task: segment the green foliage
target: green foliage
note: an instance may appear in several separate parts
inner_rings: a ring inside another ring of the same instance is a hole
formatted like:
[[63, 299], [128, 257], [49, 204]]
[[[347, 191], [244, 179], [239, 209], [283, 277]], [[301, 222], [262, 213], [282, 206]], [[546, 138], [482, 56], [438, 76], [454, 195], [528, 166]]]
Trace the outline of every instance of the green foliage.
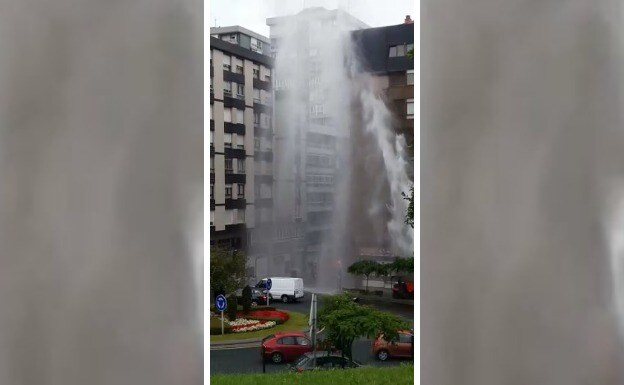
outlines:
[[302, 373], [290, 372], [247, 374], [221, 375], [210, 375], [211, 384], [220, 385], [290, 385], [294, 384], [301, 385], [358, 385], [363, 384], [386, 385], [410, 385], [414, 383], [414, 369], [413, 365], [403, 364], [399, 366], [387, 367], [363, 367], [356, 369], [339, 370], [307, 371]]
[[356, 304], [348, 294], [337, 295], [324, 297], [323, 305], [318, 314], [319, 327], [327, 329], [327, 338], [348, 357], [352, 357], [352, 345], [354, 340], [360, 337], [375, 338], [379, 333], [383, 333], [388, 342], [398, 339], [398, 330], [406, 329], [410, 326], [398, 316], [377, 310], [371, 307]]
[[399, 273], [413, 273], [414, 269], [414, 259], [413, 257], [409, 258], [403, 258], [397, 257], [390, 266], [391, 271], [395, 271]]
[[237, 300], [236, 296], [233, 294], [227, 298], [227, 306], [226, 310], [228, 318], [230, 321], [234, 321], [236, 319], [237, 307]]
[[370, 275], [379, 271], [380, 264], [374, 261], [366, 260], [362, 260], [356, 262], [349, 266], [347, 271], [351, 274], [358, 275], [364, 275], [366, 279], [366, 291], [368, 291], [368, 282]]
[[211, 247], [210, 258], [210, 289], [213, 296], [217, 293], [222, 293], [226, 294], [231, 293], [242, 286], [245, 282], [245, 278], [247, 258], [245, 254], [240, 251], [223, 249]]
[[407, 57], [411, 59], [413, 59], [414, 55], [414, 51], [415, 50], [411, 49], [407, 52]]
[[242, 291], [242, 299], [243, 313], [248, 315], [252, 305], [252, 291], [249, 285], [246, 285]]
[[408, 195], [403, 192], [402, 193], [403, 198], [409, 202], [405, 218], [405, 223], [409, 225], [413, 228], [414, 226], [414, 189], [413, 185], [410, 189], [411, 195]]

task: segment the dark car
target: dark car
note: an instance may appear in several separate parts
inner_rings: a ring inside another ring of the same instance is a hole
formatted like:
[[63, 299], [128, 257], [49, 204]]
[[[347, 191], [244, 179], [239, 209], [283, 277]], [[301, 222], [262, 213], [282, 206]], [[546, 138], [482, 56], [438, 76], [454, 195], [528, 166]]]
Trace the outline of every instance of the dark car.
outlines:
[[[264, 290], [255, 288], [251, 288], [252, 296], [252, 306], [263, 305], [267, 305], [267, 294], [269, 295], [269, 299], [272, 303], [273, 298], [267, 290]], [[238, 289], [235, 293], [238, 303], [242, 304], [242, 289]]]
[[314, 360], [314, 353], [310, 352], [306, 353], [297, 359], [295, 363], [291, 367], [292, 370], [299, 372], [315, 369], [340, 369], [357, 368], [363, 366], [358, 362], [345, 357], [341, 357], [341, 355], [334, 353], [330, 353], [326, 351], [316, 351], [316, 360]]
[[311, 340], [306, 336], [304, 332], [276, 332], [276, 333], [268, 336], [263, 339], [261, 345], [261, 354], [263, 355], [263, 359], [269, 359], [274, 363], [279, 364], [279, 363], [292, 361], [304, 354], [313, 350]]

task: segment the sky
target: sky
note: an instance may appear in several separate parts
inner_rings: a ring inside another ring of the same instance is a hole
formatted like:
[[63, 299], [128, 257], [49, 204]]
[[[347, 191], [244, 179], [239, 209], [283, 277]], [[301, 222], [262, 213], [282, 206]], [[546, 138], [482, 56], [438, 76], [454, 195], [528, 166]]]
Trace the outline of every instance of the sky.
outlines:
[[401, 24], [407, 15], [413, 16], [414, 0], [286, 0], [210, 0], [209, 21], [204, 21], [211, 27], [215, 27], [215, 18], [216, 25], [221, 27], [239, 25], [269, 38], [269, 28], [266, 24], [266, 18], [297, 13], [305, 7], [321, 6], [331, 10], [341, 7], [357, 18], [372, 27]]

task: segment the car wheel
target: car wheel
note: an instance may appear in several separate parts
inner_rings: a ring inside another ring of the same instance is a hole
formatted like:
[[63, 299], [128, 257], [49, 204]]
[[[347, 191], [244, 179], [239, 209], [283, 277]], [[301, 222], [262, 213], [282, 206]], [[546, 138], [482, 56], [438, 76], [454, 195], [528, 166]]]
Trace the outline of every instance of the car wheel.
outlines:
[[278, 364], [282, 362], [283, 361], [283, 357], [281, 353], [277, 352], [275, 352], [271, 355], [271, 359], [273, 363]]
[[282, 295], [281, 299], [283, 303], [288, 303], [289, 301], [288, 296], [286, 295]]
[[388, 351], [383, 349], [377, 352], [377, 359], [381, 361], [386, 361], [389, 357]]

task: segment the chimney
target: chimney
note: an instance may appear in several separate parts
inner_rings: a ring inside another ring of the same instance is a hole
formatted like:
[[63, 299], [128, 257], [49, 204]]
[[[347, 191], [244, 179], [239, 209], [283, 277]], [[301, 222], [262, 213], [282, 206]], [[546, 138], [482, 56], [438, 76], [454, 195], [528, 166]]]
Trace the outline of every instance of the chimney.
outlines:
[[410, 17], [410, 15], [406, 15], [406, 17], [404, 21], [404, 24], [412, 24], [413, 22], [413, 21]]

